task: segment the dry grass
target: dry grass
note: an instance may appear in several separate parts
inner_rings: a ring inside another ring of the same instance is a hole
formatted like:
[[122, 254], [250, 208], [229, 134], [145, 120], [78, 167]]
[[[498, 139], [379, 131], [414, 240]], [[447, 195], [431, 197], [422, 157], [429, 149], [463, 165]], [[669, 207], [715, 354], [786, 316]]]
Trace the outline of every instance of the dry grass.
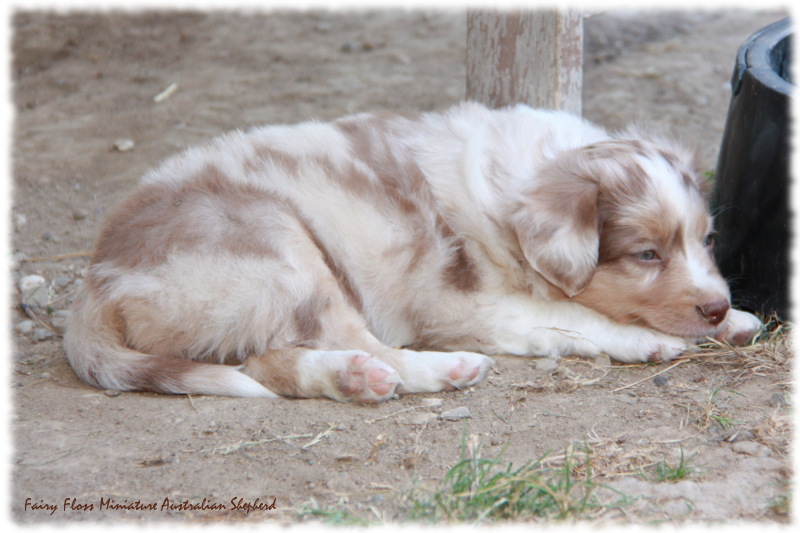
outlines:
[[[657, 469], [666, 465], [681, 462], [671, 459], [677, 449], [682, 449], [682, 444], [687, 439], [649, 440], [631, 440], [625, 435], [610, 437], [602, 437], [592, 431], [583, 442], [572, 443], [563, 453], [549, 456], [543, 460], [542, 464], [553, 468], [563, 466], [569, 457], [574, 457], [578, 451], [585, 452], [591, 456], [591, 470], [595, 479], [604, 481], [627, 476], [643, 477], [648, 479], [657, 477]], [[588, 463], [576, 464], [572, 467], [576, 476], [585, 476]]]
[[710, 339], [705, 343], [701, 344], [693, 351], [682, 356], [678, 360], [688, 359], [708, 364], [721, 366], [732, 379], [732, 383], [739, 384], [754, 377], [773, 377], [779, 374], [786, 374], [786, 380], [775, 383], [774, 387], [789, 386], [790, 380], [789, 364], [792, 352], [792, 326], [772, 316], [767, 318], [763, 330], [748, 345], [735, 347], [723, 342]]

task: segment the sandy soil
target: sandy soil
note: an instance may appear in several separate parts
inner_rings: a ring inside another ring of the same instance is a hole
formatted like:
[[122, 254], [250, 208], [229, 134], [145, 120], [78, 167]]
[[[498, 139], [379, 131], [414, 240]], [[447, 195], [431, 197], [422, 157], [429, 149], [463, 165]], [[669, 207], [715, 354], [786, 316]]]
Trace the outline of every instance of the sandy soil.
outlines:
[[[780, 347], [693, 358], [659, 375], [667, 366], [624, 366], [569, 359], [552, 368], [524, 358], [498, 357], [496, 371], [475, 388], [448, 394], [410, 395], [373, 408], [322, 401], [263, 401], [210, 397], [172, 397], [135, 393], [110, 394], [79, 382], [67, 366], [59, 341], [66, 311], [87, 265], [86, 255], [109, 208], [126, 194], [144, 171], [172, 153], [225, 130], [257, 124], [331, 118], [361, 110], [433, 110], [464, 99], [465, 16], [463, 12], [380, 11], [365, 13], [288, 12], [276, 13], [54, 13], [22, 11], [13, 17], [13, 99], [16, 110], [13, 144], [12, 277], [12, 460], [10, 501], [4, 502], [16, 523], [96, 521], [135, 523], [157, 520], [302, 522], [311, 518], [303, 509], [342, 510], [352, 517], [390, 521], [407, 517], [409, 490], [428, 491], [459, 458], [462, 437], [480, 444], [482, 455], [520, 464], [577, 443], [591, 447], [597, 479], [632, 498], [622, 510], [608, 508], [596, 519], [638, 523], [759, 520], [785, 523], [791, 464], [788, 449], [791, 440], [788, 349]], [[782, 17], [781, 12], [725, 12], [681, 13], [610, 12], [587, 19], [584, 115], [614, 129], [632, 121], [658, 122], [697, 147], [707, 168], [713, 170], [727, 110], [728, 83], [737, 47], [750, 33]], [[691, 459], [692, 474], [680, 482], [656, 482], [649, 473], [656, 462], [678, 464], [681, 451]], [[157, 504], [157, 510], [100, 509], [101, 498], [121, 504]], [[20, 280], [36, 273], [46, 281], [38, 291], [17, 291]], [[162, 509], [165, 498], [174, 504], [223, 504], [226, 509]], [[468, 407], [470, 418], [452, 421], [436, 416], [459, 407]], [[249, 513], [234, 509], [233, 501], [275, 503]], [[178, 89], [157, 104], [153, 98], [174, 83]], [[22, 313], [19, 303], [28, 303], [31, 315]]]

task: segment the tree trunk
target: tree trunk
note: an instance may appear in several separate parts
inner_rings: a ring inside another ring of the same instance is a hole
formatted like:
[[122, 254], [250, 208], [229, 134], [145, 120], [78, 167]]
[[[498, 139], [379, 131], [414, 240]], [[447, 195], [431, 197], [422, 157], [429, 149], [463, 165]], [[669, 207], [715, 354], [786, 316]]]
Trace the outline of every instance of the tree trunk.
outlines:
[[583, 20], [581, 12], [572, 10], [512, 11], [477, 11], [469, 10], [467, 24], [467, 98], [495, 108], [523, 102], [533, 107], [565, 110], [581, 115], [582, 99]]

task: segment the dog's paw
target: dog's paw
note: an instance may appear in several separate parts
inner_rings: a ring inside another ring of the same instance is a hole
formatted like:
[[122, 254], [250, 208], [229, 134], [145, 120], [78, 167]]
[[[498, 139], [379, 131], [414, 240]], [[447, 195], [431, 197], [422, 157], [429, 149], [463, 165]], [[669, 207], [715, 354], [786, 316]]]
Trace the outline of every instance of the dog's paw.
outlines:
[[450, 369], [443, 381], [444, 381], [443, 391], [451, 391], [473, 385], [481, 381], [484, 377], [492, 364], [491, 358], [478, 354], [466, 352], [457, 352], [459, 353], [449, 354], [456, 358], [455, 363]]
[[405, 368], [401, 389], [405, 392], [417, 393], [422, 392], [449, 392], [462, 388], [471, 386], [482, 380], [492, 365], [492, 360], [484, 355], [468, 352], [415, 352], [406, 350], [404, 358]]
[[605, 350], [609, 357], [618, 361], [631, 363], [644, 362], [661, 362], [670, 361], [688, 349], [689, 345], [685, 339], [663, 334], [655, 331], [642, 328], [635, 328], [634, 330], [622, 336], [614, 346]]
[[718, 340], [727, 342], [733, 345], [741, 345], [750, 341], [763, 326], [762, 322], [753, 314], [742, 311], [732, 309], [729, 310], [726, 318], [719, 332], [715, 337]]
[[336, 385], [338, 390], [347, 400], [365, 404], [372, 404], [381, 402], [394, 397], [396, 389], [402, 380], [394, 369], [385, 363], [363, 352], [354, 351], [350, 352], [340, 352], [336, 355], [345, 358], [345, 368], [336, 372]]

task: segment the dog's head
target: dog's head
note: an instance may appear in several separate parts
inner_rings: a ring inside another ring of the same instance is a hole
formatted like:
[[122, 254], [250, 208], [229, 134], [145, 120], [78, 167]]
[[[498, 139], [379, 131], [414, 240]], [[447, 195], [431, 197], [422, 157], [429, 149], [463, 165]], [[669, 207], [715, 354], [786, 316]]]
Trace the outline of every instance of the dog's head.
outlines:
[[692, 155], [668, 144], [649, 140], [611, 140], [587, 146], [561, 155], [549, 164], [523, 194], [522, 206], [514, 213], [513, 222], [524, 256], [532, 268], [571, 299], [621, 322], [641, 324], [669, 334], [690, 337], [712, 336], [729, 311], [729, 289], [717, 269], [712, 253], [714, 232], [705, 197], [704, 181], [695, 170]]

